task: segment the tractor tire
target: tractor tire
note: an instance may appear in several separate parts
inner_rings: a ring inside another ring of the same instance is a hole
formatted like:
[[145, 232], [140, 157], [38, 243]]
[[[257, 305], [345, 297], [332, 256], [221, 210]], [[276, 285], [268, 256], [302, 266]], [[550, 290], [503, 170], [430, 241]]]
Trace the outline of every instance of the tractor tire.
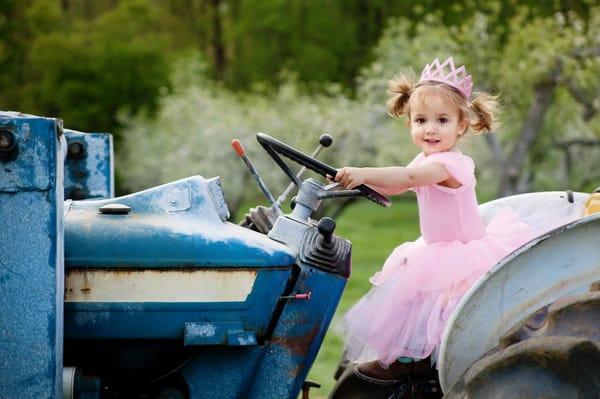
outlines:
[[600, 398], [600, 292], [592, 292], [561, 299], [537, 311], [505, 334], [498, 345], [473, 364], [443, 397], [447, 399], [508, 398], [564, 398], [595, 399]]

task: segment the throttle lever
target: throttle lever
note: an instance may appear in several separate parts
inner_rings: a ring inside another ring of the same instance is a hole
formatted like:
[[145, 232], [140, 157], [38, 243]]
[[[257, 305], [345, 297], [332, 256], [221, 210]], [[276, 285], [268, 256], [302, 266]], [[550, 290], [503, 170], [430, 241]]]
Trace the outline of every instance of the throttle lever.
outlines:
[[238, 156], [240, 156], [248, 168], [251, 174], [271, 204], [271, 208], [275, 210], [278, 214], [282, 214], [279, 204], [278, 205], [271, 193], [268, 189], [262, 178], [261, 178], [253, 164], [248, 157], [241, 143], [238, 139], [233, 139], [231, 143]]

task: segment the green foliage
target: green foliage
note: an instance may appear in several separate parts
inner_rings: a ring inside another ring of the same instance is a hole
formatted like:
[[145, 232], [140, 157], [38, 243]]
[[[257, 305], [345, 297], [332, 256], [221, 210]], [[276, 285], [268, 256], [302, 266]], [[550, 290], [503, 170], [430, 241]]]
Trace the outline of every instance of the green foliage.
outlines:
[[159, 27], [160, 15], [142, 0], [121, 1], [118, 6], [88, 21], [65, 21], [65, 13], [56, 1], [46, 0], [35, 0], [26, 11], [24, 17], [28, 33], [31, 37], [27, 53], [22, 55], [25, 60], [21, 73], [21, 85], [17, 98], [2, 99], [10, 104], [16, 104], [25, 112], [61, 117], [69, 127], [84, 130], [94, 130], [115, 131], [117, 110], [128, 109], [135, 112], [143, 108], [152, 109], [160, 88], [168, 84], [168, 63], [163, 50], [168, 44]]
[[[339, 1], [318, 2], [245, 0], [236, 9], [237, 17], [231, 31], [232, 41], [239, 43], [233, 56], [229, 80], [234, 86], [248, 87], [252, 81], [271, 81], [283, 69], [293, 69], [301, 79], [321, 82], [334, 81], [351, 83], [358, 66], [363, 64], [368, 53], [365, 46], [373, 42], [379, 33], [374, 23], [365, 23], [361, 26], [362, 19], [370, 16], [357, 14], [360, 2], [355, 1], [345, 2], [343, 7]], [[361, 31], [362, 26], [369, 27], [371, 31]]]
[[[487, 57], [491, 54], [487, 49], [506, 42], [513, 29], [528, 28], [530, 18], [546, 18], [560, 11], [567, 16], [564, 23], [568, 25], [579, 19], [584, 31], [589, 26], [597, 26], [589, 0], [558, 0], [550, 3], [531, 0], [478, 2], [470, 0], [459, 3], [441, 3], [434, 0], [390, 2], [382, 0], [328, 0], [324, 2], [285, 0], [260, 1], [252, 0], [171, 0], [165, 1], [117, 0], [76, 1], [70, 0], [0, 0], [0, 85], [0, 108], [62, 117], [68, 126], [85, 130], [110, 130], [120, 134], [115, 116], [119, 110], [153, 109], [160, 88], [168, 86], [168, 67], [183, 51], [199, 50], [207, 61], [207, 73], [233, 89], [250, 89], [258, 83], [272, 87], [281, 83], [281, 70], [293, 71], [299, 82], [311, 82], [311, 89], [319, 91], [330, 82], [339, 82], [345, 92], [354, 94], [354, 81], [360, 69], [379, 56], [370, 49], [378, 41], [389, 19], [401, 16], [406, 26], [402, 37], [427, 38], [429, 29], [439, 32], [448, 26], [454, 39], [460, 41], [461, 31], [469, 31], [474, 15], [486, 14], [488, 34], [471, 40], [471, 53]], [[397, 63], [417, 65], [424, 57], [412, 58], [399, 57]], [[452, 51], [453, 47], [443, 47], [449, 41], [442, 37], [438, 48]], [[514, 15], [522, 15], [518, 22]]]

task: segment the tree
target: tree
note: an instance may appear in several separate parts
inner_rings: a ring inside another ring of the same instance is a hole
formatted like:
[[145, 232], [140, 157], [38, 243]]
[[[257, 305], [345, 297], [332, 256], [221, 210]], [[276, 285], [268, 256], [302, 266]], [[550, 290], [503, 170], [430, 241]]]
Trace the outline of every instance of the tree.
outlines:
[[103, 12], [86, 21], [80, 19], [70, 20], [68, 14], [74, 12], [75, 4], [46, 0], [35, 0], [24, 10], [15, 6], [15, 12], [22, 12], [29, 43], [27, 47], [15, 46], [18, 50], [16, 57], [23, 57], [18, 72], [18, 90], [13, 98], [4, 98], [4, 106], [18, 107], [20, 111], [63, 118], [67, 127], [83, 130], [109, 131], [116, 132], [118, 111], [125, 109], [135, 112], [142, 109], [152, 109], [160, 89], [168, 85], [168, 69], [167, 54], [162, 51], [169, 45], [159, 26], [160, 15], [142, 0], [123, 1], [107, 12]]

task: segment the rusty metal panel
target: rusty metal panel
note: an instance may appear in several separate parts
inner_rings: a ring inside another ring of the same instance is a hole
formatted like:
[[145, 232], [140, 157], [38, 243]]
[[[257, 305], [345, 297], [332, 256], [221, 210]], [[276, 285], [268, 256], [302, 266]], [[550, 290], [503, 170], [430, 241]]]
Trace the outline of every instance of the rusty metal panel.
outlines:
[[230, 271], [192, 269], [144, 270], [133, 270], [97, 269], [93, 270], [79, 269], [67, 270], [65, 284], [65, 302], [218, 302], [240, 302], [245, 301], [253, 288], [257, 273], [257, 270], [228, 270]]
[[[78, 340], [143, 339], [157, 339], [186, 340], [186, 335], [190, 344], [198, 344], [202, 327], [193, 323], [208, 323], [205, 327], [208, 332], [212, 326], [225, 326], [235, 322], [237, 327], [223, 328], [221, 336], [227, 338], [227, 342], [235, 343], [237, 335], [243, 331], [251, 332], [259, 339], [263, 338], [291, 273], [290, 267], [259, 269], [255, 268], [223, 269], [191, 268], [147, 269], [67, 269], [65, 312], [65, 338]], [[186, 334], [183, 326], [191, 322]], [[210, 343], [208, 334], [206, 343]]]
[[[244, 397], [253, 399], [266, 398], [297, 398], [309, 370], [315, 359], [325, 334], [330, 323], [347, 280], [340, 276], [330, 274], [301, 263], [302, 270], [295, 285], [293, 293], [312, 293], [310, 299], [297, 300], [292, 298], [288, 299], [271, 337], [268, 348], [263, 361], [255, 374], [253, 383], [251, 388]], [[344, 262], [350, 262], [349, 254]]]

